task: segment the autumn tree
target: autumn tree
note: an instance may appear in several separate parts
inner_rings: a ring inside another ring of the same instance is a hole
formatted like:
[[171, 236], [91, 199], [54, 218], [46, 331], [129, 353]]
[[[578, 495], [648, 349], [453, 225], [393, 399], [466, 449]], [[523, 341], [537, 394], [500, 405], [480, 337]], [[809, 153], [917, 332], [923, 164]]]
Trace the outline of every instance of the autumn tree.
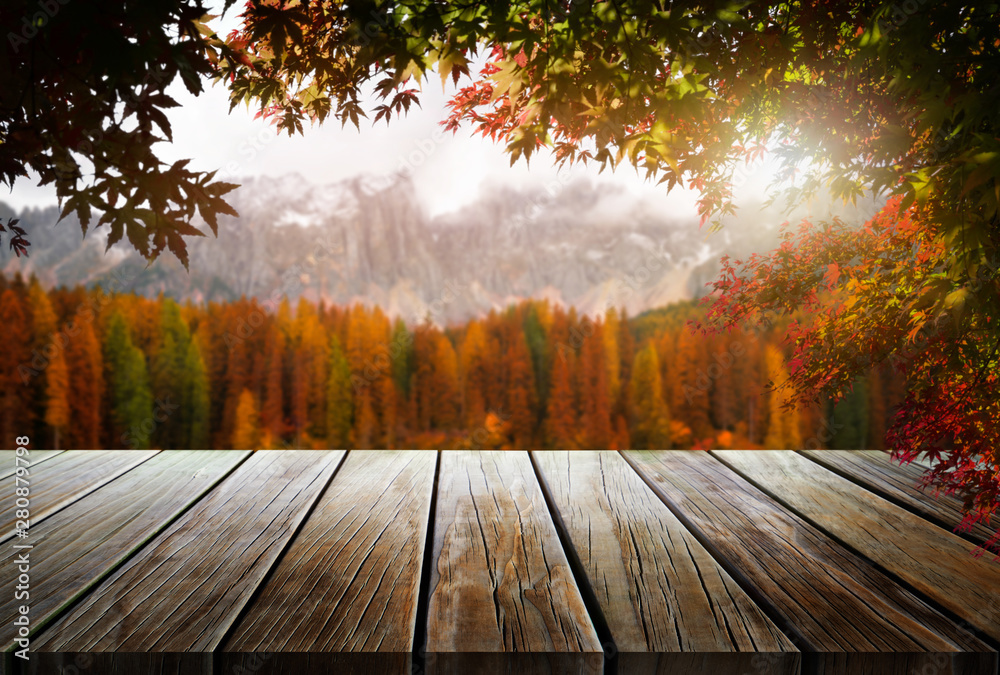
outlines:
[[[627, 311], [622, 307], [619, 323], [618, 345], [620, 378], [622, 382], [629, 382], [631, 378], [631, 370], [635, 355], [635, 340], [630, 325]], [[628, 405], [627, 398], [627, 387], [621, 387], [622, 396], [614, 404], [614, 409], [620, 413], [625, 411]]]
[[608, 370], [608, 386], [609, 398], [613, 407], [620, 399], [622, 386], [621, 361], [619, 346], [619, 341], [621, 330], [621, 324], [616, 307], [611, 307], [605, 312], [603, 336], [605, 356]]
[[659, 360], [655, 349], [652, 343], [648, 343], [636, 354], [634, 363], [631, 369], [630, 394], [633, 421], [630, 436], [632, 448], [640, 449], [662, 449], [671, 448], [670, 427], [667, 407], [664, 399]]
[[586, 334], [582, 341], [579, 370], [580, 380], [582, 435], [582, 446], [588, 449], [608, 449], [612, 440], [612, 424], [610, 414], [610, 402], [607, 381], [608, 371], [604, 346], [602, 321], [586, 318], [581, 323]]
[[66, 352], [66, 361], [69, 377], [70, 424], [67, 430], [66, 448], [74, 449], [98, 449], [102, 417], [101, 410], [104, 386], [102, 352], [94, 331], [93, 323], [77, 315], [63, 329], [69, 337]]
[[578, 423], [573, 392], [573, 373], [576, 367], [576, 351], [569, 346], [569, 321], [565, 313], [560, 310], [555, 310], [551, 332], [552, 370], [550, 378], [550, 388], [546, 411], [545, 434], [549, 447], [556, 449], [574, 449]]
[[60, 435], [66, 428], [70, 421], [69, 392], [69, 376], [64, 353], [60, 350], [53, 355], [46, 373], [46, 399], [44, 421], [53, 431], [53, 449], [60, 450]]
[[293, 398], [301, 397], [302, 428], [313, 438], [326, 438], [327, 367], [329, 362], [328, 345], [329, 339], [321, 323], [315, 308], [304, 298], [300, 298], [296, 311], [295, 321], [294, 376], [296, 384], [292, 391]]
[[775, 449], [798, 449], [802, 444], [799, 429], [798, 413], [794, 406], [794, 400], [789, 389], [788, 372], [785, 366], [784, 357], [779, 349], [772, 345], [766, 345], [765, 352], [766, 372], [771, 388], [768, 400], [769, 415], [768, 420], [768, 429], [764, 443], [765, 447]]
[[705, 340], [688, 329], [681, 329], [677, 336], [676, 347], [676, 369], [674, 376], [678, 379], [675, 385], [678, 395], [673, 408], [676, 417], [690, 428], [696, 441], [703, 440], [713, 433], [709, 419], [710, 393], [714, 381], [708, 376], [709, 362]]
[[258, 449], [261, 441], [261, 432], [258, 406], [254, 396], [249, 389], [244, 388], [239, 395], [236, 410], [235, 423], [231, 446], [235, 449]]
[[459, 354], [459, 363], [461, 380], [464, 423], [467, 429], [476, 429], [484, 424], [487, 412], [487, 394], [489, 377], [488, 352], [488, 345], [486, 333], [480, 321], [472, 319], [469, 323], [462, 341]]
[[422, 431], [455, 429], [458, 421], [460, 385], [459, 380], [457, 356], [449, 339], [437, 329], [425, 324], [417, 328], [414, 334], [414, 355], [416, 363], [416, 389], [413, 394], [417, 397], [418, 420]]
[[270, 445], [284, 436], [286, 429], [284, 406], [285, 401], [284, 392], [284, 371], [285, 343], [283, 332], [272, 322], [269, 329], [266, 344], [266, 371], [263, 396], [262, 413], [263, 434], [267, 444]]
[[31, 325], [22, 299], [16, 291], [10, 288], [0, 292], [0, 323], [3, 327], [5, 335], [5, 351], [4, 358], [0, 360], [0, 439], [5, 447], [15, 447], [14, 438], [19, 435], [23, 435], [29, 421], [24, 417], [31, 412], [32, 391], [27, 385], [30, 381], [23, 381], [21, 373], [26, 372], [31, 360]]
[[538, 401], [531, 355], [525, 335], [520, 325], [514, 324], [512, 328], [512, 334], [504, 360], [508, 371], [507, 398], [505, 409], [509, 417], [514, 449], [532, 449], [536, 422], [535, 412]]

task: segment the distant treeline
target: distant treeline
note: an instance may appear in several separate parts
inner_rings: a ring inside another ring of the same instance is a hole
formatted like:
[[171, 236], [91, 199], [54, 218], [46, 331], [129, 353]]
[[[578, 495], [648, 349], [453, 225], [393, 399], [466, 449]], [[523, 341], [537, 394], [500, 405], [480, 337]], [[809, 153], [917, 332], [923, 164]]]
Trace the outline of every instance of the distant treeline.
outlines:
[[876, 371], [859, 381], [844, 400], [807, 409], [786, 409], [786, 392], [765, 386], [788, 378], [779, 324], [728, 336], [704, 336], [687, 329], [687, 320], [703, 315], [696, 305], [685, 302], [630, 318], [615, 308], [594, 319], [543, 301], [528, 301], [443, 330], [429, 323], [414, 326], [389, 319], [380, 308], [317, 306], [301, 299], [293, 310], [287, 299], [272, 307], [250, 300], [200, 305], [78, 288], [45, 290], [35, 281], [0, 276], [0, 315], [7, 351], [0, 363], [0, 421], [5, 447], [13, 447], [13, 437], [31, 432], [34, 447], [85, 448], [254, 448], [258, 447], [353, 448], [588, 448], [797, 447], [880, 448], [892, 407], [902, 398], [905, 386], [897, 375]]

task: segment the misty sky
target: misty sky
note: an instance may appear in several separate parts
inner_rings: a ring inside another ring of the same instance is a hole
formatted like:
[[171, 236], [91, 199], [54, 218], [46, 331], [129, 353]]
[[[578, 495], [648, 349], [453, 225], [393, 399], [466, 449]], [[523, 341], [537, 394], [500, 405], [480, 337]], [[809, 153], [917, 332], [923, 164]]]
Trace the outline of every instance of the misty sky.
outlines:
[[[167, 162], [191, 157], [193, 168], [204, 170], [220, 169], [220, 177], [236, 178], [249, 175], [275, 176], [296, 172], [315, 184], [324, 184], [360, 174], [387, 174], [401, 170], [411, 171], [421, 199], [432, 214], [450, 211], [474, 200], [481, 188], [494, 184], [519, 185], [557, 181], [565, 183], [580, 177], [591, 177], [596, 181], [617, 184], [654, 205], [661, 204], [676, 217], [695, 216], [695, 194], [676, 190], [667, 197], [665, 187], [643, 181], [630, 166], [598, 176], [598, 168], [578, 166], [557, 171], [547, 153], [536, 157], [528, 168], [522, 160], [512, 167], [501, 145], [463, 130], [454, 136], [443, 133], [437, 123], [445, 117], [445, 103], [453, 88], [443, 93], [439, 79], [434, 77], [423, 85], [422, 108], [412, 109], [406, 117], [373, 126], [363, 119], [360, 130], [334, 122], [307, 129], [304, 136], [276, 136], [269, 122], [254, 119], [253, 112], [241, 106], [229, 114], [227, 92], [220, 83], [196, 98], [177, 81], [171, 94], [182, 105], [168, 112], [173, 126], [174, 143], [158, 145], [159, 156]], [[37, 180], [19, 179], [10, 193], [0, 189], [0, 199], [16, 209], [56, 203], [54, 189], [36, 187]], [[738, 186], [737, 197], [759, 198], [766, 186], [766, 172], [755, 170], [744, 186]], [[237, 24], [233, 10], [216, 25], [219, 32], [227, 32]]]

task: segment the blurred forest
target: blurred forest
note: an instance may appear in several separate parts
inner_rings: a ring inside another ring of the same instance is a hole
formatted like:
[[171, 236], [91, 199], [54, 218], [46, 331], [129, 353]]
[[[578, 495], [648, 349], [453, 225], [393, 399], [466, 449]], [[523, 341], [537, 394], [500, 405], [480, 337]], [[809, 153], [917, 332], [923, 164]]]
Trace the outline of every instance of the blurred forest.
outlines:
[[389, 318], [379, 307], [315, 305], [301, 299], [294, 308], [285, 300], [271, 306], [252, 299], [199, 305], [77, 287], [44, 290], [37, 280], [0, 276], [0, 314], [9, 353], [0, 366], [0, 429], [5, 444], [30, 430], [37, 447], [78, 448], [533, 448], [881, 448], [892, 411], [905, 394], [905, 382], [890, 370], [872, 372], [856, 381], [852, 392], [839, 402], [801, 410], [788, 407], [786, 356], [780, 345], [785, 325], [754, 326], [725, 336], [694, 333], [686, 323], [705, 314], [695, 302], [676, 304], [631, 318], [613, 307], [596, 318], [543, 301], [528, 301], [443, 330], [429, 322], [414, 326]]

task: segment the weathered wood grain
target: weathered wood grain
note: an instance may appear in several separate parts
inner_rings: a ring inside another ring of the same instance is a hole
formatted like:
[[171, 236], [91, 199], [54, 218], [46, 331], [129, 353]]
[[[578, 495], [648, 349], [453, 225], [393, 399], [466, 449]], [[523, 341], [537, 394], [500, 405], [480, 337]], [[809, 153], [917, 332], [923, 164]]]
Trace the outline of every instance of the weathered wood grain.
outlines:
[[[28, 476], [30, 495], [30, 530], [46, 517], [104, 485], [155, 455], [159, 451], [151, 450], [79, 450], [64, 452], [50, 458], [36, 468], [29, 468]], [[15, 475], [0, 479], [0, 497], [2, 504], [0, 515], [0, 543], [14, 536], [16, 505], [15, 487], [19, 486]]]
[[[351, 451], [325, 494], [254, 601], [250, 605], [223, 648], [227, 652], [378, 652], [387, 656], [382, 662], [387, 669], [400, 662], [408, 670], [413, 647], [418, 595], [437, 453], [425, 451], [375, 451]], [[375, 668], [377, 660], [371, 655], [356, 662]]]
[[[944, 494], [934, 495], [931, 490], [924, 490], [919, 487], [919, 482], [927, 467], [915, 464], [901, 465], [891, 460], [889, 453], [877, 450], [802, 450], [802, 454], [831, 470], [854, 481], [883, 498], [906, 507], [927, 519], [954, 532], [963, 521], [962, 502], [953, 496]], [[991, 538], [996, 530], [982, 523], [977, 523], [970, 530], [955, 533], [981, 546]], [[1000, 520], [996, 520], [996, 526], [1000, 528]]]
[[[798, 650], [697, 541], [616, 451], [553, 451], [533, 453], [544, 481], [597, 598], [618, 650], [619, 667], [630, 673], [650, 672], [672, 668], [691, 673], [737, 672], [751, 660], [738, 652], [790, 652], [770, 672], [798, 673], [800, 665]], [[646, 652], [715, 652], [700, 658], [647, 658]]]
[[796, 633], [799, 648], [823, 652], [939, 652], [970, 651], [981, 652], [995, 666], [996, 655], [988, 646], [864, 560], [835, 542], [801, 518], [793, 514], [707, 453], [684, 451], [626, 452], [627, 457], [686, 523], [698, 530], [719, 558], [726, 560], [731, 572], [739, 575], [765, 597]]
[[[17, 556], [27, 553], [30, 559], [30, 598], [32, 634], [36, 634], [54, 616], [99, 581], [118, 564], [138, 549], [213, 486], [229, 471], [248, 455], [249, 451], [165, 451], [56, 513], [31, 530], [32, 550], [18, 550], [8, 547], [0, 548], [0, 570], [4, 570], [4, 578], [16, 578]], [[18, 606], [25, 604], [11, 593], [0, 597], [0, 647], [5, 650], [13, 646], [13, 621], [18, 615]]]
[[256, 588], [280, 554], [330, 478], [344, 451], [261, 451], [255, 453], [194, 506], [85, 597], [70, 612], [39, 635], [34, 644], [38, 651], [98, 651], [155, 652], [210, 651], [216, 648]]
[[213, 675], [212, 655], [208, 653], [123, 653], [101, 652], [92, 653], [82, 652], [76, 653], [54, 652], [52, 653], [32, 653], [29, 662], [19, 670], [24, 675]]
[[[12, 450], [0, 450], [0, 479], [5, 478], [14, 474], [18, 466], [26, 466], [29, 468], [38, 465], [64, 451], [58, 450], [41, 450], [29, 449], [30, 451], [26, 458], [23, 457], [20, 465], [16, 460], [16, 451]], [[30, 464], [24, 464], [25, 458]]]
[[865, 490], [848, 480], [794, 452], [778, 451], [714, 451], [716, 456], [772, 497], [795, 511], [815, 526], [890, 572], [942, 606], [996, 640], [1000, 640], [1000, 609], [985, 603], [983, 589], [1000, 589], [1000, 566], [987, 557], [970, 556], [972, 544], [943, 529], [930, 525], [922, 518]]
[[442, 453], [436, 509], [427, 632], [427, 664], [429, 673], [523, 672], [528, 673], [583, 672], [600, 673], [603, 662], [602, 648], [566, 559], [526, 452], [482, 452], [446, 452]]

